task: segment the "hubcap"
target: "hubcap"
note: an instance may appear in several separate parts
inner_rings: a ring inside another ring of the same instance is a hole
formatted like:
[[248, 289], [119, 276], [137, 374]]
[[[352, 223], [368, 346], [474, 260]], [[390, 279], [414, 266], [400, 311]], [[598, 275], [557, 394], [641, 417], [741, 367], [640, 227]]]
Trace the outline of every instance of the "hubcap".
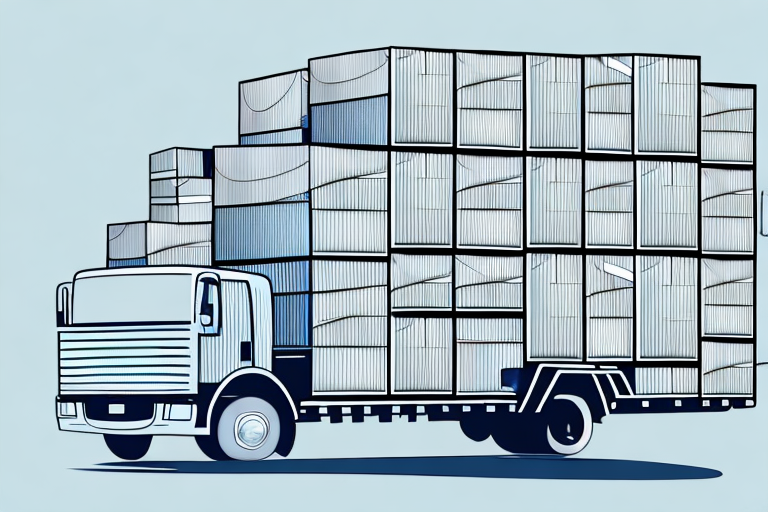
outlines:
[[269, 421], [265, 416], [257, 412], [249, 412], [239, 415], [235, 422], [234, 428], [236, 442], [242, 447], [246, 449], [252, 450], [256, 449], [264, 443], [269, 435]]

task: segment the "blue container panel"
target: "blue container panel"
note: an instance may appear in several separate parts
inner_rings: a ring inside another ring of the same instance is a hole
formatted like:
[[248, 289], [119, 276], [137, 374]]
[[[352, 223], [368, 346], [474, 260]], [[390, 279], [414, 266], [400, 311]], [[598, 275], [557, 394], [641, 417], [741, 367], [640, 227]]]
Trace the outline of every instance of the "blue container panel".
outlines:
[[296, 129], [266, 133], [246, 135], [240, 137], [240, 145], [255, 145], [278, 144], [302, 143], [303, 139], [302, 133], [302, 129], [298, 128]]
[[387, 145], [387, 95], [373, 98], [337, 103], [312, 106], [312, 142], [319, 143], [380, 145]]
[[274, 308], [275, 330], [274, 344], [276, 347], [299, 346], [309, 346], [309, 310], [310, 298], [309, 294], [298, 294], [296, 295], [290, 295], [274, 296]]
[[286, 203], [264, 205], [220, 208], [215, 209], [215, 257], [218, 261], [308, 256], [309, 252], [309, 211], [307, 202]]
[[272, 285], [273, 293], [284, 293], [309, 292], [309, 260], [305, 261], [300, 261], [280, 263], [230, 266], [225, 266], [224, 268], [254, 273], [264, 275], [271, 281]]
[[130, 267], [143, 266], [147, 265], [147, 258], [135, 258], [133, 259], [113, 259], [108, 261], [108, 267], [111, 268]]

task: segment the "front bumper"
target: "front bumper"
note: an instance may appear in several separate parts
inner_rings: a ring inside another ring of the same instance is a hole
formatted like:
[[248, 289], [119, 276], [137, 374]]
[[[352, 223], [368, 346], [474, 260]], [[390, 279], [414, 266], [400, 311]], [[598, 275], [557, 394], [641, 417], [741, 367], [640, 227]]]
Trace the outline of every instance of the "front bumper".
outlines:
[[[205, 435], [209, 433], [208, 427], [196, 427], [197, 409], [197, 404], [177, 404], [155, 403], [151, 418], [130, 421], [94, 419], [88, 417], [84, 401], [73, 401], [57, 396], [56, 401], [56, 412], [59, 429], [65, 431], [99, 434], [138, 435], [173, 435], [182, 436]], [[119, 418], [119, 413], [114, 415]]]

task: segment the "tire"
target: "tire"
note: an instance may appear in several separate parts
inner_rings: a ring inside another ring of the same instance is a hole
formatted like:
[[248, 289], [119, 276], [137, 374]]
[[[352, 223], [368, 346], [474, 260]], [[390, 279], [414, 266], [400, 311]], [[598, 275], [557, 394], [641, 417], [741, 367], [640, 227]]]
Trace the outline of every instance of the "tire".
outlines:
[[237, 460], [249, 461], [260, 460], [270, 456], [274, 453], [281, 438], [281, 421], [277, 410], [268, 402], [260, 398], [252, 397], [245, 397], [233, 401], [221, 412], [216, 430], [216, 438], [218, 446], [227, 457]]
[[551, 453], [544, 436], [542, 426], [541, 417], [537, 414], [510, 414], [503, 420], [496, 423], [492, 432], [492, 436], [497, 445], [506, 451], [516, 454], [542, 454]]
[[588, 404], [583, 398], [573, 395], [562, 394], [556, 396], [546, 407], [546, 434], [547, 444], [552, 453], [563, 455], [573, 455], [583, 450], [591, 439], [593, 424], [591, 413]]
[[199, 448], [206, 456], [215, 461], [220, 461], [231, 460], [231, 458], [226, 455], [219, 445], [215, 435], [199, 435], [194, 437]]
[[491, 429], [489, 424], [490, 420], [481, 416], [479, 417], [468, 417], [460, 420], [460, 427], [465, 436], [474, 441], [479, 442], [485, 441], [487, 439], [491, 436]]
[[152, 435], [122, 435], [104, 434], [104, 439], [107, 446], [114, 455], [125, 460], [137, 460], [146, 455], [150, 447], [152, 440]]

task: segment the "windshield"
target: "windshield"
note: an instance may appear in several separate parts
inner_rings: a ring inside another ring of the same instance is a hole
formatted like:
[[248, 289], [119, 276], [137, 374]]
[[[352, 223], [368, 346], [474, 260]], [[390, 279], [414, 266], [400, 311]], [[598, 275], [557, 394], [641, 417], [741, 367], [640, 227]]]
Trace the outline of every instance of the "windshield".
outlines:
[[173, 322], [178, 321], [191, 322], [192, 299], [191, 274], [152, 274], [150, 275], [122, 275], [81, 278], [75, 281], [73, 293], [73, 323]]

